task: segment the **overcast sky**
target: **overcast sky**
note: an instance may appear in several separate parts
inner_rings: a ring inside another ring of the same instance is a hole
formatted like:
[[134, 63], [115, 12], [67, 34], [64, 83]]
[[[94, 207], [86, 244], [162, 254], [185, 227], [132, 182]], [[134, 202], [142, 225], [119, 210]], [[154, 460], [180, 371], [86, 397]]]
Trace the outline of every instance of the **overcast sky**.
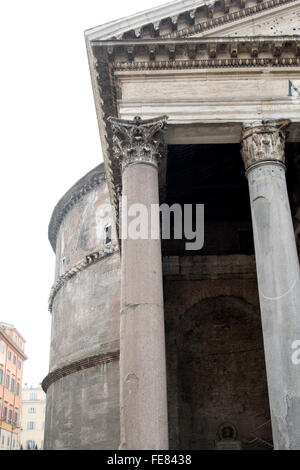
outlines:
[[66, 191], [80, 178], [102, 161], [102, 156], [84, 38], [84, 30], [167, 2], [163, 0], [109, 0], [9, 0], [1, 2], [0, 15], [1, 55], [0, 90], [1, 206], [1, 262], [2, 284], [0, 321], [13, 323], [27, 341], [25, 351], [28, 356], [24, 370], [24, 383], [37, 384], [48, 374], [51, 316], [47, 309], [47, 301], [54, 278], [55, 256], [48, 241], [47, 229], [53, 208]]

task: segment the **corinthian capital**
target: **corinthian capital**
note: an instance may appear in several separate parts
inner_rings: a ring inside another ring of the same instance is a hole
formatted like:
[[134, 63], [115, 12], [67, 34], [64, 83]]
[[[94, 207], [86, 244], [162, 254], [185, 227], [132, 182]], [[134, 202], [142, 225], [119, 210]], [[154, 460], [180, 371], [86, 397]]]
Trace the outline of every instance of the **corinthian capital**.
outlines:
[[125, 120], [112, 117], [108, 118], [112, 128], [113, 134], [113, 149], [115, 158], [118, 160], [123, 169], [130, 164], [135, 163], [146, 163], [151, 164], [157, 167], [159, 159], [162, 157], [161, 152], [163, 145], [163, 135], [166, 128], [168, 116], [160, 116], [160, 117], [143, 121], [140, 117], [135, 117], [134, 120]]
[[245, 165], [246, 170], [251, 166], [257, 163], [269, 161], [277, 161], [283, 164], [285, 163], [285, 144], [286, 134], [285, 130], [291, 121], [288, 120], [284, 120], [280, 121], [256, 121], [250, 124], [245, 124], [243, 127], [242, 142], [241, 154]]

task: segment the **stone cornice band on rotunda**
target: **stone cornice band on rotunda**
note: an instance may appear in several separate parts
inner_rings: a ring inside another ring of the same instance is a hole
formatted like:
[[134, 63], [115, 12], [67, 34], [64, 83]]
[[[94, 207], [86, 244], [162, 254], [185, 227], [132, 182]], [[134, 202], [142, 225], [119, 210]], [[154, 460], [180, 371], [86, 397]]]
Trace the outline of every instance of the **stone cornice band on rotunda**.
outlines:
[[56, 251], [56, 245], [57, 235], [61, 224], [65, 217], [74, 206], [87, 194], [95, 188], [105, 182], [106, 180], [103, 163], [92, 170], [75, 184], [61, 199], [56, 206], [52, 214], [48, 230], [48, 238], [55, 253]]
[[48, 388], [54, 383], [62, 378], [80, 371], [95, 367], [102, 364], [106, 364], [114, 361], [118, 361], [120, 356], [119, 350], [115, 351], [111, 351], [111, 352], [95, 354], [75, 361], [70, 363], [51, 372], [44, 378], [42, 383], [42, 387], [45, 393], [47, 393]]
[[93, 265], [107, 257], [119, 251], [119, 247], [113, 244], [112, 245], [101, 250], [93, 252], [85, 256], [85, 259], [78, 263], [63, 274], [58, 279], [52, 287], [50, 293], [48, 304], [48, 309], [52, 314], [53, 303], [56, 296], [59, 291], [66, 283], [69, 280], [92, 265]]

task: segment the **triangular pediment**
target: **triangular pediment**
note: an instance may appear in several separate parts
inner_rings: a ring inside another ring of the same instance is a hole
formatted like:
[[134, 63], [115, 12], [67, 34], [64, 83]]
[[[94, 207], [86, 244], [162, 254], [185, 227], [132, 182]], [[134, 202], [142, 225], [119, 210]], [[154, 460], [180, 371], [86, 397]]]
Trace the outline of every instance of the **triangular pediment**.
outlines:
[[87, 41], [114, 39], [128, 39], [171, 38], [225, 36], [266, 36], [295, 35], [300, 34], [300, 0], [181, 0], [171, 2], [155, 8], [86, 31]]
[[230, 37], [247, 37], [270, 36], [293, 36], [300, 35], [300, 4], [296, 2], [284, 5], [280, 9], [274, 10], [267, 10], [262, 12], [254, 17], [246, 17], [236, 21], [223, 25], [219, 25], [201, 34], [195, 34], [190, 37], [211, 37], [215, 36]]
[[178, 0], [162, 4], [161, 6], [137, 13], [133, 15], [102, 25], [90, 29], [85, 32], [86, 37], [91, 41], [99, 40], [118, 39], [122, 39], [130, 36], [141, 37], [142, 32], [149, 27], [158, 33], [162, 22], [170, 20], [174, 24], [177, 22], [179, 15], [187, 15], [195, 9], [205, 5], [213, 5], [216, 0]]

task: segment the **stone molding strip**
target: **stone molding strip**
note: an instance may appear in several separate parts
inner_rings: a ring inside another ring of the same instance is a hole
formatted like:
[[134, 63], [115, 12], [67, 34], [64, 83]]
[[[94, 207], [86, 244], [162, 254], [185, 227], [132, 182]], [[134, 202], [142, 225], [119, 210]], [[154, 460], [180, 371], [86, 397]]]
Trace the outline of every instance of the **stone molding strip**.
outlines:
[[131, 70], [135, 71], [150, 70], [187, 69], [225, 68], [248, 67], [264, 67], [268, 66], [275, 67], [287, 67], [300, 66], [300, 57], [294, 57], [272, 58], [264, 57], [266, 58], [228, 58], [220, 59], [216, 58], [212, 59], [173, 61], [143, 62], [116, 63], [114, 69], [116, 71]]
[[111, 351], [113, 352], [104, 353], [91, 356], [82, 359], [74, 362], [63, 367], [59, 368], [52, 372], [47, 375], [42, 382], [42, 388], [46, 394], [49, 386], [62, 378], [77, 372], [103, 364], [119, 360], [119, 351]]
[[65, 273], [61, 275], [52, 287], [50, 293], [48, 304], [48, 309], [51, 314], [55, 297], [59, 290], [64, 286], [67, 281], [75, 276], [80, 272], [110, 255], [119, 251], [118, 245], [111, 245], [110, 247], [106, 247], [105, 249], [93, 252], [86, 256], [85, 259], [78, 263]]

